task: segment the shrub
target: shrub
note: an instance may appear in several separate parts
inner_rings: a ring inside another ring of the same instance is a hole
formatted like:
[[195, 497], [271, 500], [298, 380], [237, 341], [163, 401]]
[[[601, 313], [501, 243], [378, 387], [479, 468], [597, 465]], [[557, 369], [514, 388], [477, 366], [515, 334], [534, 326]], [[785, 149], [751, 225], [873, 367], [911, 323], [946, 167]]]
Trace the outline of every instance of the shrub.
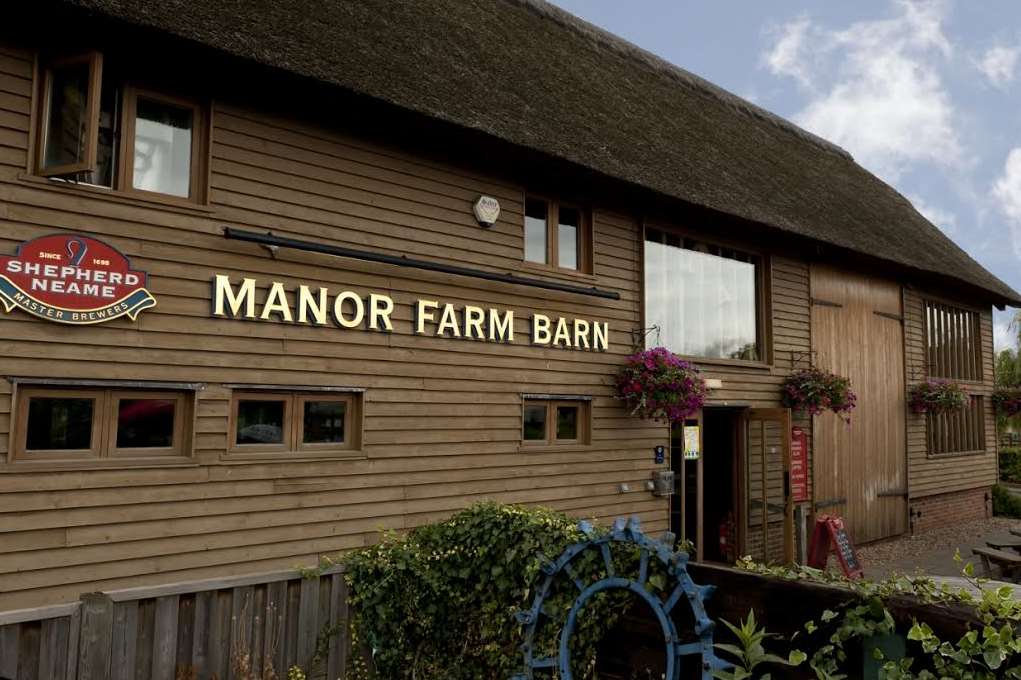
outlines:
[[813, 367], [793, 372], [782, 385], [782, 402], [786, 407], [814, 416], [826, 410], [831, 410], [846, 421], [850, 421], [849, 412], [855, 408], [857, 398], [851, 387], [849, 379], [819, 368]]
[[999, 450], [999, 478], [1003, 481], [1021, 483], [1021, 448], [1003, 448]]
[[936, 415], [953, 413], [967, 408], [970, 398], [962, 386], [955, 382], [943, 380], [927, 380], [911, 386], [909, 393], [909, 406], [914, 413], [921, 414], [929, 413]]
[[1015, 518], [1021, 518], [1021, 498], [1013, 494], [1005, 487], [998, 484], [993, 487], [992, 491], [993, 511], [994, 515]]
[[616, 381], [616, 397], [627, 404], [633, 415], [655, 420], [672, 421], [682, 420], [702, 408], [707, 394], [707, 388], [696, 367], [663, 347], [658, 347], [628, 356], [623, 367], [619, 372]]
[[994, 392], [992, 396], [992, 401], [998, 415], [1009, 418], [1018, 415], [1021, 411], [1021, 388], [1015, 387], [998, 387]]
[[[541, 555], [554, 560], [568, 545], [584, 539], [574, 518], [548, 509], [479, 503], [442, 522], [417, 528], [402, 536], [388, 534], [380, 544], [350, 553], [343, 558], [354, 616], [354, 635], [371, 648], [377, 677], [458, 680], [507, 677], [521, 670], [521, 630], [514, 613], [531, 605], [532, 587], [540, 577]], [[629, 601], [629, 597], [604, 597], [586, 607], [585, 616], [580, 617], [573, 657], [591, 665], [596, 643], [608, 632]], [[578, 591], [566, 578], [547, 601], [547, 611], [563, 620]], [[585, 581], [596, 580], [603, 567], [592, 550], [577, 574]], [[554, 630], [548, 630], [536, 643], [536, 655], [551, 655], [555, 650]]]

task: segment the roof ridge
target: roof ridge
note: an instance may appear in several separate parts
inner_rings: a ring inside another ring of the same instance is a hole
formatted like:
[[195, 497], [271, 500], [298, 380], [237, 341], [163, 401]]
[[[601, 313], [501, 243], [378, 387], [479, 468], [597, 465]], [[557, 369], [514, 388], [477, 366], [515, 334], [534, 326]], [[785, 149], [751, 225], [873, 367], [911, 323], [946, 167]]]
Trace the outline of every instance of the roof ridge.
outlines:
[[547, 0], [506, 0], [520, 5], [554, 21], [577, 34], [597, 41], [627, 58], [667, 75], [737, 111], [771, 124], [823, 149], [853, 161], [853, 157], [846, 149], [799, 126], [781, 116], [751, 102], [627, 40], [577, 16]]

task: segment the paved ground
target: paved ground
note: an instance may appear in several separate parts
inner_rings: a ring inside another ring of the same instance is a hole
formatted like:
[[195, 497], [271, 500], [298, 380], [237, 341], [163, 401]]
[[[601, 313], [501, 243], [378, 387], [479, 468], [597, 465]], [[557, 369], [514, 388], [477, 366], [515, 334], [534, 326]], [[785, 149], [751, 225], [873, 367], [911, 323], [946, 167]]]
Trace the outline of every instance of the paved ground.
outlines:
[[955, 549], [959, 549], [963, 558], [974, 563], [976, 574], [983, 574], [981, 562], [971, 554], [971, 547], [984, 546], [987, 539], [1009, 537], [1009, 528], [1021, 529], [1021, 520], [996, 517], [990, 519], [951, 525], [932, 530], [916, 536], [908, 536], [861, 547], [857, 550], [867, 577], [879, 580], [894, 573], [903, 574], [913, 574], [919, 572], [935, 576], [961, 576], [961, 565], [953, 560]]

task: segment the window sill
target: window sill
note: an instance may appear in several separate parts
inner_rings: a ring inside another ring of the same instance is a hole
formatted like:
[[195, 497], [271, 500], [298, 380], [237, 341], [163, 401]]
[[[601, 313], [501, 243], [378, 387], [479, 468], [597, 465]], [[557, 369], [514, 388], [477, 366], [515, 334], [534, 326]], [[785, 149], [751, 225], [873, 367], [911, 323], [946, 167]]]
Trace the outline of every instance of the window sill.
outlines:
[[155, 207], [191, 215], [206, 215], [217, 211], [213, 206], [149, 192], [125, 192], [92, 185], [70, 183], [20, 172], [16, 177], [20, 182], [34, 187], [67, 195], [85, 194], [92, 197], [100, 198], [124, 204], [150, 208]]
[[276, 451], [245, 452], [241, 451], [229, 452], [220, 456], [220, 462], [224, 464], [234, 464], [274, 462], [310, 462], [340, 460], [362, 460], [368, 457], [363, 450], [353, 449], [346, 449], [338, 451], [308, 452]]
[[747, 368], [757, 370], [768, 370], [772, 369], [772, 365], [764, 361], [736, 359], [716, 358], [708, 358], [684, 355], [680, 355], [682, 359], [690, 363], [696, 364]]
[[590, 273], [544, 265], [527, 261], [522, 261], [522, 267], [527, 270], [534, 273], [563, 278], [568, 280], [572, 280], [590, 282], [594, 283], [597, 279], [595, 275]]
[[0, 465], [0, 474], [15, 474], [41, 471], [48, 472], [92, 470], [158, 469], [167, 468], [193, 468], [201, 465], [198, 461], [189, 457], [168, 457], [164, 460], [152, 458], [139, 458], [131, 459], [127, 458], [91, 460], [40, 460], [34, 461], [16, 460]]
[[565, 453], [591, 451], [592, 444], [520, 444], [518, 448], [519, 453]]
[[991, 453], [993, 452], [991, 451], [983, 449], [984, 450], [977, 450], [961, 452], [933, 453], [926, 453], [927, 459], [944, 459], [970, 457], [979, 456]]

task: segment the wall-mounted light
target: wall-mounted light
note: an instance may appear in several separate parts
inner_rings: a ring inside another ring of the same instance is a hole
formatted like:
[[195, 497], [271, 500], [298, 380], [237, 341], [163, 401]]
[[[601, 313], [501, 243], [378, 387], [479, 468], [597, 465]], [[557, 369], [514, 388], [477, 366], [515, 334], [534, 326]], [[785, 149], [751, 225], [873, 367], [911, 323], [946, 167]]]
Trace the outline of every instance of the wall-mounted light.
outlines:
[[482, 195], [477, 198], [473, 205], [473, 211], [476, 218], [480, 225], [485, 228], [493, 226], [496, 222], [500, 213], [500, 205], [497, 199], [493, 197]]

